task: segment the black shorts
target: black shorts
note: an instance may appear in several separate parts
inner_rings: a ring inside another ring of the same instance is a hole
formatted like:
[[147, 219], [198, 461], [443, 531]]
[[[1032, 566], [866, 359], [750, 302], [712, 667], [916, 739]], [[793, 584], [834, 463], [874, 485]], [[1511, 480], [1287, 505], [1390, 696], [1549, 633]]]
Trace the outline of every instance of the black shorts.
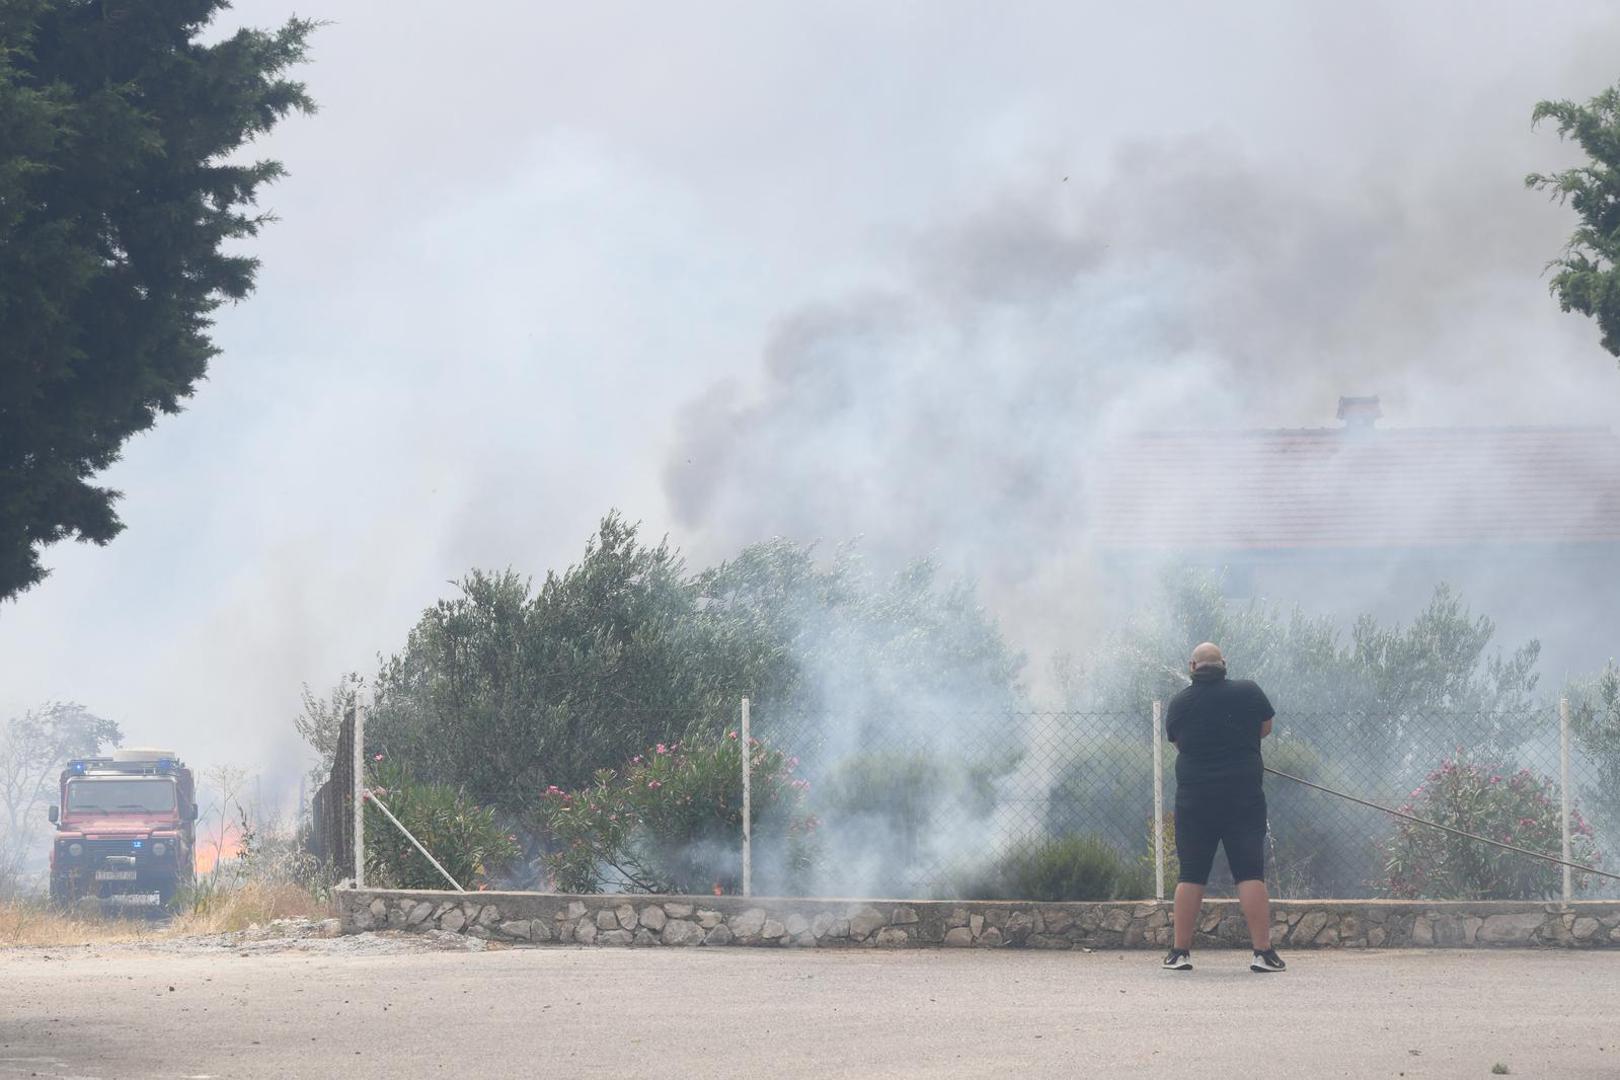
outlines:
[[1178, 791], [1175, 812], [1175, 843], [1180, 867], [1179, 882], [1207, 885], [1218, 845], [1224, 848], [1233, 881], [1264, 880], [1267, 815], [1264, 794], [1258, 792], [1237, 794], [1217, 791], [1189, 793]]

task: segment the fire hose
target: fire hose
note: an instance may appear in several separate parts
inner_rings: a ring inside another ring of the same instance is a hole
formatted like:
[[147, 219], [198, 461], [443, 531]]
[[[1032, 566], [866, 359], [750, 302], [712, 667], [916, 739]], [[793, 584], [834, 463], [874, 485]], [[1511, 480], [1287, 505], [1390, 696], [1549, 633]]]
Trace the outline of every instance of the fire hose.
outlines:
[[1384, 813], [1400, 819], [1437, 829], [1458, 836], [1596, 876], [1620, 881], [1620, 875], [1531, 850], [1508, 842], [1496, 840], [1390, 808], [1304, 779], [1266, 766], [1263, 771], [1299, 784]]

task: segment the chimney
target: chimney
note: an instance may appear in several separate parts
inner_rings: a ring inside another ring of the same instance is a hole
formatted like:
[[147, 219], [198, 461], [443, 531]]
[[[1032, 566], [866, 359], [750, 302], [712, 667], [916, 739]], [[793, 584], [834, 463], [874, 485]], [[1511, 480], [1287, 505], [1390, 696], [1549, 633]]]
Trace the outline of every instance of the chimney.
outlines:
[[1382, 415], [1378, 396], [1356, 397], [1340, 396], [1338, 405], [1337, 418], [1344, 422], [1345, 430], [1366, 431], [1372, 430], [1376, 422]]

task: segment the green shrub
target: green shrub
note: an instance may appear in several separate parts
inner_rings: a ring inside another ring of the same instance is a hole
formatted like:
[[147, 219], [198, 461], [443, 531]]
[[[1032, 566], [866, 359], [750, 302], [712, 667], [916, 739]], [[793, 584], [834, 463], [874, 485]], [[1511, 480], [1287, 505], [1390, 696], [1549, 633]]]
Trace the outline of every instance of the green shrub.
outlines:
[[[1269, 774], [1265, 779], [1270, 830], [1269, 877], [1281, 898], [1366, 896], [1376, 887], [1389, 826], [1383, 816], [1365, 812], [1339, 798]], [[1305, 740], [1291, 734], [1279, 735], [1262, 744], [1266, 766], [1338, 790], [1376, 797], [1379, 792], [1368, 792]]]
[[[373, 768], [376, 796], [464, 889], [478, 888], [520, 856], [517, 841], [496, 823], [494, 810], [480, 807], [458, 788], [416, 780], [406, 768], [382, 761]], [[450, 886], [407, 838], [375, 808], [366, 815], [366, 865], [368, 880], [391, 888], [438, 889]]]
[[1141, 898], [1145, 887], [1139, 868], [1130, 866], [1111, 844], [1093, 835], [1072, 835], [1017, 845], [1001, 857], [989, 870], [965, 881], [959, 891], [963, 900], [1012, 900], [1047, 902], [1116, 899], [1131, 893], [1131, 898]]
[[[655, 893], [736, 893], [741, 886], [742, 787], [740, 742], [733, 731], [722, 739], [659, 746], [631, 760], [621, 771], [601, 770], [590, 787], [571, 792], [549, 787], [540, 799], [540, 824], [551, 845], [545, 860], [554, 887], [566, 892], [597, 892], [612, 888]], [[792, 775], [798, 761], [755, 740], [750, 748], [754, 885], [761, 893], [798, 891], [811, 864], [818, 821], [803, 809], [807, 782]]]
[[864, 752], [844, 758], [830, 769], [812, 797], [819, 817], [825, 824], [824, 838], [839, 854], [821, 870], [820, 892], [833, 895], [916, 895], [923, 882], [937, 877], [935, 841], [960, 836], [964, 828], [988, 819], [996, 804], [996, 781], [1016, 760], [1010, 756], [991, 760], [964, 760], [925, 750]]
[[[1560, 805], [1555, 781], [1522, 768], [1515, 773], [1498, 763], [1472, 760], [1461, 751], [1429, 774], [1402, 811], [1440, 824], [1554, 856], [1561, 850]], [[1385, 892], [1397, 898], [1536, 900], [1552, 898], [1561, 892], [1562, 867], [1412, 822], [1400, 821], [1387, 847]], [[1590, 825], [1573, 809], [1573, 861], [1593, 865], [1601, 858]], [[1576, 884], [1585, 885], [1587, 876], [1575, 874]]]
[[[1144, 733], [1142, 739], [1131, 739], [1115, 736], [1098, 739], [1084, 738], [1083, 747], [1062, 767], [1048, 795], [1045, 820], [1046, 831], [1053, 836], [1120, 830], [1102, 833], [1122, 850], [1135, 850], [1134, 823], [1151, 819], [1153, 804], [1153, 750]], [[1164, 755], [1165, 793], [1168, 807], [1174, 788], [1173, 770], [1174, 750], [1167, 748]]]

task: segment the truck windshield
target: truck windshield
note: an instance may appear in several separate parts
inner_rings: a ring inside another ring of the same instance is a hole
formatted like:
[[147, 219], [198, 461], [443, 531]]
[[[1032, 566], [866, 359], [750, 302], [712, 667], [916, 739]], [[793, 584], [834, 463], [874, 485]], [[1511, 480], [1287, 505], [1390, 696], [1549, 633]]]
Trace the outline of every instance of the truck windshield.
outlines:
[[111, 779], [88, 778], [69, 781], [67, 791], [67, 807], [70, 812], [166, 812], [175, 810], [175, 785], [168, 779]]

